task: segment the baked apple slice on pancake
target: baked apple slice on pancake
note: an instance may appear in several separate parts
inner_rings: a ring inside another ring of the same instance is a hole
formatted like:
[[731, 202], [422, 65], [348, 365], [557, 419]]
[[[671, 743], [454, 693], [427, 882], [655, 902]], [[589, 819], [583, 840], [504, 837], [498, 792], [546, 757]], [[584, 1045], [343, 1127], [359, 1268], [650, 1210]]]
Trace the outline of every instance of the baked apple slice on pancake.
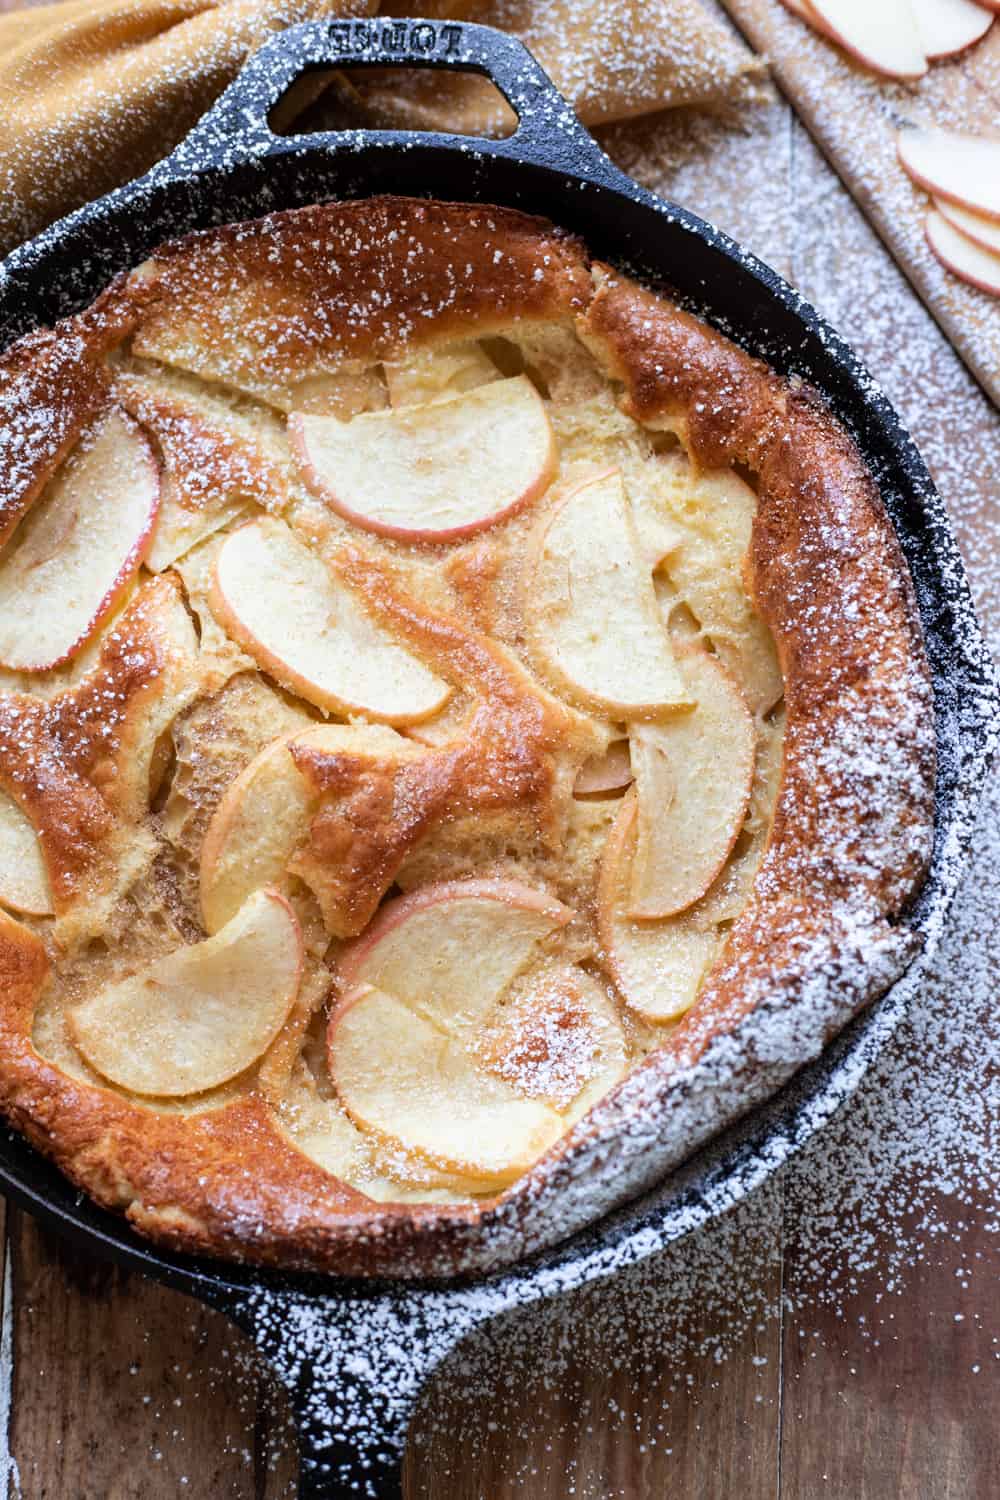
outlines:
[[543, 494], [553, 479], [558, 459], [554, 436], [541, 398], [526, 375], [492, 381], [441, 399], [361, 414], [346, 424], [335, 417], [296, 412], [289, 420], [289, 436], [307, 485], [334, 510], [364, 530], [404, 540], [441, 543], [469, 536], [510, 517]]
[[82, 440], [20, 523], [0, 555], [0, 665], [23, 672], [44, 672], [69, 659], [85, 644], [121, 600], [150, 546], [159, 501], [160, 475], [151, 447], [139, 427], [120, 408], [112, 408]]
[[215, 932], [233, 917], [256, 888], [281, 882], [296, 848], [305, 839], [316, 802], [316, 794], [298, 768], [292, 753], [296, 745], [335, 754], [362, 756], [374, 763], [420, 757], [422, 750], [383, 726], [324, 724], [282, 736], [264, 748], [226, 790], [213, 815], [203, 840], [200, 864], [200, 896], [203, 921], [208, 932]]
[[754, 723], [739, 688], [714, 656], [698, 646], [685, 650], [681, 661], [695, 707], [655, 723], [633, 725], [631, 751], [637, 790], [637, 839], [631, 879], [630, 916], [657, 919], [685, 910], [705, 894], [725, 863], [745, 819], [753, 781], [756, 738]]
[[542, 968], [534, 978], [529, 971], [549, 939], [569, 922], [573, 913], [544, 893], [515, 882], [470, 880], [433, 886], [388, 904], [366, 933], [345, 951], [340, 964], [341, 1001], [331, 1018], [328, 1035], [328, 1063], [340, 1100], [358, 1125], [389, 1146], [441, 1171], [499, 1187], [523, 1173], [569, 1126], [568, 1110], [598, 1073], [606, 1086], [624, 1068], [625, 1046], [613, 1008], [594, 980], [580, 970]]
[[649, 558], [641, 546], [632, 511], [619, 469], [611, 469], [583, 480], [562, 499], [535, 536], [525, 574], [523, 608], [531, 655], [545, 676], [577, 705], [618, 718], [656, 716], [668, 709], [680, 708], [690, 702], [655, 595]]
[[216, 559], [209, 603], [221, 624], [258, 663], [286, 687], [325, 711], [362, 714], [386, 722], [406, 725], [434, 716], [450, 696], [451, 687], [396, 641], [366, 610], [358, 596], [282, 522], [264, 517], [237, 530], [225, 539]]
[[713, 926], [702, 928], [690, 913], [658, 921], [639, 921], [629, 913], [638, 815], [636, 792], [628, 791], [605, 845], [598, 895], [598, 924], [603, 953], [612, 977], [628, 1007], [645, 1020], [659, 1024], [678, 1020], [693, 1004], [703, 980], [721, 949], [721, 938]]
[[696, 707], [658, 723], [631, 726], [631, 752], [636, 784], [626, 795], [604, 850], [598, 900], [598, 914], [602, 943], [612, 973], [629, 1007], [651, 1021], [671, 1021], [688, 1009], [721, 944], [713, 921], [700, 921], [697, 908], [723, 870], [746, 819], [755, 777], [756, 729], [742, 694], [717, 659], [700, 646], [688, 646], [679, 657]]
[[458, 394], [501, 379], [500, 371], [475, 339], [412, 351], [406, 360], [386, 361], [383, 366], [390, 403], [394, 407], [415, 405]]
[[149, 1096], [184, 1097], [214, 1088], [239, 1075], [261, 1058], [284, 1025], [298, 992], [303, 962], [301, 930], [290, 904], [276, 892], [268, 889], [255, 892], [234, 917], [213, 937], [173, 952], [100, 992], [68, 1012], [70, 1031], [83, 1057], [104, 1077], [128, 1091]]
[[50, 915], [53, 911], [52, 895], [39, 839], [33, 824], [14, 799], [0, 790], [0, 903], [20, 913], [32, 915]]

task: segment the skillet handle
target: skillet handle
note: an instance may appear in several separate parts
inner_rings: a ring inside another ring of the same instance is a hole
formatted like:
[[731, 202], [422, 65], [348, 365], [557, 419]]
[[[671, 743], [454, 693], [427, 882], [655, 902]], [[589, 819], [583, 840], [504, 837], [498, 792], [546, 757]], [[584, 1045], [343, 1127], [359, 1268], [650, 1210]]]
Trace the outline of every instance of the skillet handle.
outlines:
[[316, 1294], [279, 1289], [244, 1291], [207, 1289], [200, 1293], [247, 1332], [290, 1396], [298, 1433], [300, 1457], [299, 1500], [402, 1500], [403, 1459], [409, 1422], [431, 1372], [469, 1331], [501, 1309], [463, 1291], [406, 1290], [387, 1292], [357, 1291], [350, 1287]]
[[432, 132], [352, 130], [326, 133], [319, 137], [330, 151], [351, 151], [370, 141], [447, 143], [473, 153], [535, 163], [602, 178], [618, 173], [523, 44], [514, 37], [490, 27], [465, 22], [377, 17], [363, 19], [301, 23], [276, 34], [255, 53], [234, 81], [171, 156], [153, 172], [191, 174], [223, 161], [253, 160], [294, 150], [294, 137], [276, 136], [269, 126], [269, 114], [290, 87], [305, 72], [332, 67], [401, 65], [473, 72], [488, 78], [502, 93], [519, 119], [514, 134], [501, 140]]

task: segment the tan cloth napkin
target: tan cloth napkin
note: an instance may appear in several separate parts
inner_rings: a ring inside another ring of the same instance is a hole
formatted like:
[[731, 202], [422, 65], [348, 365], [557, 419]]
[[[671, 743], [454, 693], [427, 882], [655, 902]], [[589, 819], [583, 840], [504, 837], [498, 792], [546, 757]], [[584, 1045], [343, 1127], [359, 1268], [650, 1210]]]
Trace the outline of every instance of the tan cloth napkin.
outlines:
[[[507, 26], [526, 41], [586, 122], [593, 125], [688, 103], [718, 108], [752, 96], [762, 76], [762, 63], [694, 0], [412, 0], [272, 0], [65, 0], [58, 4], [0, 15], [0, 254], [29, 237], [54, 219], [142, 172], [172, 149], [271, 32], [298, 21], [336, 15], [361, 17], [378, 11], [456, 16]], [[362, 89], [341, 85], [336, 91], [337, 108], [356, 106], [361, 119], [472, 130], [504, 128], [494, 92], [478, 78], [434, 74], [403, 91], [398, 80], [367, 80]]]

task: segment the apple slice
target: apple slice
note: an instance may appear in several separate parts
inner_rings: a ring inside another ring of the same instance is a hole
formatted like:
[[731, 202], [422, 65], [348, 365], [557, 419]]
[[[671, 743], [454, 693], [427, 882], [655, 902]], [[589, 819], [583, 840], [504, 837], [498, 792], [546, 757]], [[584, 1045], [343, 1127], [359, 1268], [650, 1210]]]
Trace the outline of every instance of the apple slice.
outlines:
[[685, 910], [705, 894], [724, 865], [745, 819], [753, 782], [756, 740], [754, 722], [741, 692], [720, 663], [706, 651], [695, 646], [680, 658], [696, 708], [657, 724], [634, 724], [631, 742], [637, 794], [637, 845], [633, 864], [629, 915], [644, 919], [665, 917]]
[[444, 1171], [501, 1184], [521, 1174], [565, 1130], [565, 1121], [551, 1104], [523, 1093], [480, 1061], [476, 1049], [507, 988], [532, 960], [539, 944], [571, 918], [569, 910], [540, 891], [511, 882], [473, 880], [433, 886], [388, 904], [365, 935], [344, 951], [339, 966], [340, 987], [346, 996], [331, 1018], [328, 1036], [329, 1068], [342, 1102], [357, 1124], [386, 1143]]
[[837, 38], [828, 26], [812, 7], [808, 0], [781, 0], [786, 8], [809, 25], [820, 34], [832, 41], [836, 42]]
[[302, 972], [302, 936], [292, 907], [274, 890], [257, 891], [220, 933], [200, 943], [180, 949], [103, 990], [68, 1013], [71, 1034], [83, 1057], [103, 1076], [124, 1089], [143, 1095], [182, 1097], [211, 1089], [241, 1074], [262, 1056], [281, 1030], [295, 1000]]
[[292, 388], [288, 398], [274, 403], [289, 412], [304, 412], [333, 416], [346, 421], [363, 412], [383, 409], [387, 403], [386, 388], [377, 367], [356, 367], [346, 366], [335, 373], [324, 373], [306, 377]]
[[927, 62], [919, 36], [915, 17], [909, 0], [880, 0], [874, 4], [869, 0], [808, 0], [811, 8], [835, 40], [854, 58], [877, 73], [894, 78], [911, 79], [922, 77], [927, 71]]
[[993, 221], [974, 213], [944, 199], [935, 197], [933, 201], [934, 208], [956, 229], [983, 248], [995, 254], [1000, 254], [1000, 221]]
[[927, 58], [933, 60], [953, 56], [965, 50], [983, 37], [993, 23], [994, 15], [974, 0], [909, 0], [916, 22], [919, 42]]
[[32, 823], [13, 798], [0, 791], [0, 903], [22, 913], [33, 915], [50, 915], [53, 911], [51, 890], [38, 836]]
[[956, 228], [934, 209], [929, 209], [925, 219], [925, 233], [931, 249], [940, 262], [963, 281], [991, 294], [1000, 295], [1000, 253], [995, 253], [976, 243]]
[[252, 502], [275, 514], [282, 512], [288, 501], [288, 461], [275, 439], [276, 426], [261, 416], [255, 421], [206, 391], [196, 393], [165, 379], [125, 371], [117, 376], [114, 388], [116, 398], [152, 438], [162, 459], [161, 494], [154, 535], [145, 562], [152, 571], [161, 572], [202, 540], [225, 526]]
[[438, 1026], [471, 1039], [502, 992], [526, 965], [538, 943], [571, 920], [572, 911], [545, 893], [513, 881], [472, 880], [439, 883], [386, 903], [365, 933], [344, 949], [337, 968], [341, 993], [370, 984], [388, 992]]
[[513, 1086], [522, 1097], [542, 1098], [571, 1121], [578, 1119], [624, 1075], [628, 1064], [628, 1048], [618, 1008], [599, 981], [576, 965], [553, 962], [532, 973], [526, 983], [505, 998], [475, 1048], [480, 1064]]
[[329, 1042], [330, 1069], [343, 1105], [360, 1128], [375, 1135], [384, 1145], [404, 1152], [442, 1171], [502, 1186], [520, 1176], [562, 1135], [565, 1125], [559, 1113], [543, 1101], [519, 1096], [509, 1084], [477, 1065], [468, 1050], [392, 994], [368, 986], [352, 993], [335, 1014]]
[[582, 766], [574, 785], [574, 796], [599, 795], [621, 790], [630, 785], [633, 779], [628, 739], [612, 741], [604, 755], [594, 757]]
[[0, 663], [13, 670], [41, 673], [69, 659], [91, 636], [120, 599], [150, 545], [159, 499], [159, 473], [151, 448], [138, 426], [123, 411], [114, 407], [80, 443], [14, 533], [0, 557]]
[[628, 914], [638, 815], [636, 792], [628, 791], [605, 845], [598, 891], [598, 929], [607, 965], [627, 1006], [648, 1021], [659, 1024], [676, 1021], [692, 1006], [706, 975], [721, 950], [722, 940], [715, 926], [699, 927], [691, 913], [654, 922], [638, 921]]
[[685, 454], [671, 452], [662, 454], [650, 481], [644, 504], [635, 513], [641, 538], [656, 505], [677, 525], [682, 539], [664, 560], [654, 582], [660, 607], [674, 634], [676, 607], [688, 607], [698, 627], [709, 637], [721, 660], [738, 682], [755, 712], [765, 713], [782, 697], [783, 682], [773, 639], [751, 603], [744, 580], [744, 566], [752, 536], [757, 497], [750, 485], [730, 470], [695, 472]]
[[392, 731], [378, 726], [321, 725], [283, 735], [265, 747], [229, 786], [214, 812], [203, 840], [200, 863], [200, 895], [203, 923], [212, 934], [229, 922], [257, 888], [279, 884], [298, 845], [305, 839], [316, 798], [290, 753], [296, 744], [332, 753], [359, 753], [389, 759], [421, 753]]
[[460, 393], [500, 379], [500, 371], [476, 341], [463, 342], [412, 351], [406, 361], [386, 362], [383, 367], [390, 400], [393, 407], [417, 404]]
[[263, 518], [241, 528], [226, 539], [216, 558], [210, 604], [221, 624], [257, 662], [287, 688], [324, 710], [350, 714], [359, 712], [389, 723], [415, 723], [438, 712], [452, 689], [399, 644], [368, 614], [354, 593], [282, 522]]
[[648, 716], [689, 702], [660, 611], [619, 470], [612, 469], [584, 480], [563, 499], [537, 532], [525, 572], [524, 612], [530, 652], [553, 683], [577, 703], [621, 718]]
[[901, 164], [914, 181], [936, 196], [944, 198], [991, 220], [1000, 220], [1000, 138], [977, 136], [937, 129], [907, 128], [897, 134], [897, 148]]
[[330, 417], [298, 413], [289, 418], [289, 435], [307, 485], [337, 512], [364, 529], [403, 540], [448, 541], [474, 534], [511, 516], [542, 494], [550, 485], [558, 462], [555, 440], [543, 402], [526, 375], [496, 381], [462, 393], [420, 405], [362, 414], [347, 424]]

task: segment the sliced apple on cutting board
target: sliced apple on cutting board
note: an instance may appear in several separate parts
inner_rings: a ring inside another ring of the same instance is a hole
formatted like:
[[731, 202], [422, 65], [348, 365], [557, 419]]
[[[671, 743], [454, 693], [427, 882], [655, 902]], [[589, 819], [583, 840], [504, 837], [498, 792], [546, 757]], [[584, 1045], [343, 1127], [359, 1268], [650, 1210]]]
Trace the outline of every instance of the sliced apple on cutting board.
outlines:
[[203, 942], [176, 950], [136, 973], [108, 987], [69, 1012], [70, 1033], [83, 1056], [102, 1076], [128, 1091], [149, 1096], [182, 1097], [211, 1089], [239, 1075], [261, 1058], [281, 1030], [297, 995], [302, 969], [302, 940], [299, 925], [290, 905], [273, 890], [257, 891], [223, 929]]
[[809, 8], [816, 14], [826, 31], [856, 60], [878, 73], [900, 79], [920, 79], [927, 71], [927, 62], [918, 31], [914, 13], [908, 0], [809, 0]]
[[121, 410], [114, 407], [80, 443], [23, 520], [0, 555], [0, 664], [13, 670], [41, 673], [67, 660], [90, 638], [121, 599], [150, 545], [159, 500], [160, 484], [158, 467], [149, 444], [139, 427]]
[[725, 863], [746, 817], [754, 776], [756, 738], [754, 722], [740, 690], [721, 664], [703, 648], [691, 647], [680, 658], [695, 707], [658, 723], [635, 724], [631, 732], [631, 748], [637, 795], [637, 838], [628, 910], [631, 917], [660, 918], [686, 910], [706, 893]]
[[435, 714], [449, 697], [451, 688], [401, 645], [367, 613], [358, 597], [283, 522], [267, 518], [243, 526], [225, 540], [216, 558], [210, 604], [219, 622], [262, 668], [290, 690], [322, 709], [347, 714], [360, 712], [387, 723], [416, 723]]
[[627, 792], [605, 846], [598, 892], [598, 925], [602, 949], [610, 972], [627, 1006], [646, 1020], [658, 1024], [676, 1021], [692, 1006], [707, 973], [721, 950], [722, 940], [712, 924], [702, 930], [690, 913], [657, 921], [640, 921], [629, 915], [637, 820], [637, 800], [634, 788]]
[[809, 8], [816, 16], [824, 31], [858, 62], [881, 75], [902, 79], [918, 79], [927, 72], [928, 64], [920, 39], [914, 14], [908, 0], [881, 0], [874, 5], [865, 0], [809, 0]]
[[401, 540], [437, 542], [467, 537], [511, 516], [540, 496], [550, 485], [557, 466], [556, 444], [544, 405], [528, 377], [516, 376], [430, 402], [361, 414], [346, 424], [333, 417], [296, 413], [289, 420], [289, 437], [307, 485], [334, 510], [361, 528]]
[[1000, 220], [991, 220], [936, 196], [933, 200], [933, 206], [953, 227], [975, 243], [995, 254], [1000, 255]]
[[386, 1143], [442, 1170], [500, 1185], [518, 1176], [563, 1133], [567, 1122], [547, 1100], [528, 1096], [478, 1059], [476, 1046], [509, 985], [533, 958], [539, 945], [573, 915], [546, 894], [514, 882], [472, 880], [433, 886], [387, 904], [366, 934], [345, 949], [339, 964], [339, 985], [344, 998], [331, 1017], [328, 1034], [328, 1064], [340, 1099], [357, 1124]]
[[319, 725], [281, 736], [263, 749], [228, 787], [212, 817], [203, 839], [200, 863], [200, 897], [203, 922], [210, 934], [218, 931], [238, 911], [257, 888], [280, 883], [297, 846], [305, 839], [315, 802], [314, 794], [293, 760], [292, 749], [299, 744], [332, 754], [364, 754], [374, 758], [397, 759], [422, 753], [393, 732], [381, 726]]
[[5, 792], [0, 792], [0, 903], [21, 913], [32, 915], [50, 915], [53, 911], [51, 890], [38, 836], [32, 823], [13, 798]]
[[925, 217], [925, 234], [931, 250], [946, 268], [965, 282], [991, 294], [1000, 295], [1000, 254], [985, 248], [956, 228], [938, 211], [930, 209]]
[[909, 0], [916, 24], [918, 39], [926, 57], [931, 60], [946, 58], [959, 54], [980, 40], [990, 28], [994, 18], [992, 12], [974, 0]]
[[897, 134], [897, 146], [900, 162], [911, 178], [930, 193], [954, 203], [990, 220], [1000, 220], [1000, 138], [978, 136], [938, 129], [906, 128]]
[[526, 567], [523, 607], [530, 651], [539, 667], [555, 686], [579, 705], [624, 718], [646, 716], [690, 702], [656, 599], [650, 568], [642, 549], [620, 471], [611, 469], [585, 480], [565, 496], [535, 535]]

